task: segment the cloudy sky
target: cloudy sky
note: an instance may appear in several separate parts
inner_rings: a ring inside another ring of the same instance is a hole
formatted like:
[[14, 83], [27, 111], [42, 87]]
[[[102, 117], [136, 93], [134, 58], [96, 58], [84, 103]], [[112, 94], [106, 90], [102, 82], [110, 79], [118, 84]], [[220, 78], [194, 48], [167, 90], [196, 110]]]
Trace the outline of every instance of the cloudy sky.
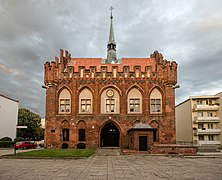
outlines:
[[114, 0], [110, 1], [106, 0], [69, 0], [65, 1], [55, 0], [40, 0], [36, 1], [28, 0], [0, 0], [0, 94], [6, 95], [19, 101], [20, 107], [24, 107], [28, 108], [44, 117], [45, 105], [45, 90], [40, 87], [43, 85], [43, 66], [45, 62], [53, 60], [55, 56], [59, 56], [59, 48], [68, 50], [72, 55], [72, 57], [96, 57], [105, 58], [110, 22], [109, 18], [110, 14], [109, 7], [113, 5], [114, 25], [115, 39], [117, 43], [117, 54], [118, 58], [125, 57], [148, 57], [155, 50], [161, 52], [166, 60], [175, 60], [178, 64], [178, 83], [181, 87], [176, 90], [176, 102], [177, 104], [185, 100], [190, 96], [195, 95], [212, 95], [222, 91], [222, 0], [198, 0], [200, 1], [188, 0], [184, 1], [178, 0], [142, 0], [138, 1], [132, 0]]

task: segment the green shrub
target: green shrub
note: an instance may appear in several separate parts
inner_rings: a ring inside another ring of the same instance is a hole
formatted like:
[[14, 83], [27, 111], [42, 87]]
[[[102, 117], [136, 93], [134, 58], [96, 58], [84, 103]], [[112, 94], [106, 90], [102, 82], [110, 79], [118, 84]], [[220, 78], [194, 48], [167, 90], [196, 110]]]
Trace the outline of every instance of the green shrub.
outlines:
[[11, 141], [13, 140], [9, 137], [4, 137], [0, 139], [0, 141]]
[[0, 141], [0, 148], [4, 148], [13, 147], [14, 143], [14, 141]]
[[18, 137], [14, 140], [17, 142], [20, 141], [24, 141], [26, 140], [22, 137]]

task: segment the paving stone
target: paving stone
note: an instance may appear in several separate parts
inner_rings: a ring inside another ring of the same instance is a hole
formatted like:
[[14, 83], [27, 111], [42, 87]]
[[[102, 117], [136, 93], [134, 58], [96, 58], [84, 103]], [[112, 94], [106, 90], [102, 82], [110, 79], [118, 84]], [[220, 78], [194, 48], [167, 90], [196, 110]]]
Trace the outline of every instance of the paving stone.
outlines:
[[[138, 155], [116, 155], [116, 152], [108, 156], [104, 150], [100, 155], [96, 155], [90, 158], [80, 159], [68, 159], [64, 160], [60, 159], [56, 160], [52, 159], [0, 159], [0, 179], [2, 180], [25, 179], [23, 180], [32, 179], [56, 180], [71, 179], [97, 179], [107, 179], [111, 180], [116, 179], [149, 179], [153, 180], [158, 179], [197, 179], [222, 180], [222, 157], [210, 158], [189, 158], [156, 156]], [[107, 150], [108, 154], [111, 152]]]

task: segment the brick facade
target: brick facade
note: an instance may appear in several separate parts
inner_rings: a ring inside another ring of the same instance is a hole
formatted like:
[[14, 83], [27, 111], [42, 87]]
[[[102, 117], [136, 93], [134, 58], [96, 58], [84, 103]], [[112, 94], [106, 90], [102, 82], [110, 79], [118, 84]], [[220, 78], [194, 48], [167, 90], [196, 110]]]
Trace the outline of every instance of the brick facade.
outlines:
[[[79, 143], [85, 144], [86, 147], [98, 147], [102, 146], [102, 136], [107, 136], [101, 134], [103, 127], [108, 123], [116, 127], [119, 132], [119, 137], [118, 145], [122, 148], [129, 148], [129, 134], [128, 130], [133, 127], [134, 123], [141, 122], [147, 124], [156, 130], [156, 144], [174, 144], [176, 140], [175, 123], [175, 103], [174, 86], [177, 81], [177, 63], [164, 60], [162, 54], [156, 51], [147, 58], [121, 58], [118, 63], [112, 64], [105, 64], [103, 59], [99, 58], [72, 58], [70, 53], [67, 51], [60, 50], [60, 58], [56, 57], [54, 61], [46, 62], [44, 66], [44, 81], [46, 89], [46, 108], [45, 148], [61, 148], [63, 147], [76, 148]], [[102, 113], [101, 98], [102, 94], [109, 89], [112, 89], [119, 98], [116, 102], [118, 103], [118, 113]], [[92, 109], [90, 113], [80, 113], [80, 94], [85, 88], [92, 94], [91, 105]], [[141, 112], [129, 113], [129, 102], [127, 98], [132, 89], [138, 90], [141, 94], [139, 107]], [[161, 112], [151, 113], [151, 93], [155, 88], [160, 92], [162, 97], [161, 102]], [[59, 96], [63, 89], [67, 89], [71, 96], [70, 101], [70, 108], [69, 112], [60, 112], [60, 103]], [[150, 148], [153, 143], [153, 131], [146, 133]], [[85, 140], [80, 140], [79, 129], [85, 129]], [[68, 129], [68, 140], [63, 137], [63, 129]], [[138, 149], [138, 143], [134, 146], [130, 148]], [[135, 135], [139, 136], [135, 130]]]

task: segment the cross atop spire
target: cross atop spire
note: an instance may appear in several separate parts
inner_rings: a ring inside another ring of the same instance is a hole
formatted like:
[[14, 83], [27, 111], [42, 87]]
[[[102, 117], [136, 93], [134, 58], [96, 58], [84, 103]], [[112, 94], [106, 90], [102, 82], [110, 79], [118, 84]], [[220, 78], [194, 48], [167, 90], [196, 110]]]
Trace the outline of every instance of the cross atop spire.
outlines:
[[117, 62], [116, 53], [116, 43], [114, 37], [113, 23], [112, 22], [113, 18], [112, 11], [114, 9], [111, 5], [110, 10], [111, 10], [110, 21], [111, 19], [110, 25], [109, 40], [107, 46], [107, 58], [106, 63], [114, 63], [112, 62], [116, 63]]

